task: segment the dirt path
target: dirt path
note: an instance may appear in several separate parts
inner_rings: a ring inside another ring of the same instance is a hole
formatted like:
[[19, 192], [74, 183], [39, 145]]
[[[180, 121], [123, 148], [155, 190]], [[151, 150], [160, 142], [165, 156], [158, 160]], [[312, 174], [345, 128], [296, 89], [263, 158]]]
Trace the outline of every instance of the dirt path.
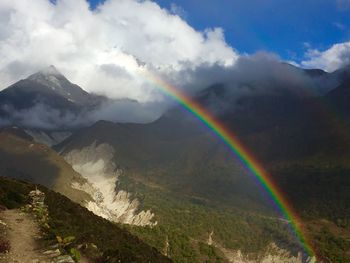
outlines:
[[[65, 263], [73, 261], [71, 260], [64, 260], [58, 257], [53, 258], [48, 255], [43, 254], [43, 251], [49, 251], [39, 245], [38, 239], [40, 238], [40, 231], [37, 222], [28, 213], [24, 213], [17, 209], [12, 210], [7, 210], [0, 212], [0, 222], [6, 224], [5, 231], [6, 239], [8, 239], [11, 246], [10, 253], [6, 254], [0, 254], [0, 263], [45, 263], [60, 262]], [[82, 255], [79, 263], [91, 263], [91, 261]]]
[[0, 263], [6, 262], [27, 263], [31, 263], [38, 262], [42, 263], [47, 262], [51, 262], [50, 258], [46, 258], [40, 251], [39, 243], [35, 240], [39, 238], [39, 229], [36, 222], [27, 214], [20, 211], [20, 210], [15, 209], [13, 210], [8, 210], [1, 212], [0, 219], [7, 224], [7, 237], [10, 242], [11, 248], [10, 253], [0, 258]]

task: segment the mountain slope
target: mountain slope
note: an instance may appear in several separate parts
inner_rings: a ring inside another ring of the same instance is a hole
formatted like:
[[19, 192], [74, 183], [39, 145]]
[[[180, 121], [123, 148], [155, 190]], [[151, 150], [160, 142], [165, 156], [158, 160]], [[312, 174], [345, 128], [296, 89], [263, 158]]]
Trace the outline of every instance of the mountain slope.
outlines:
[[[113, 161], [130, 177], [145, 184], [178, 191], [190, 197], [207, 199], [217, 203], [222, 201], [244, 207], [244, 203], [253, 200], [266, 207], [265, 201], [259, 189], [226, 147], [207, 130], [192, 119], [171, 123], [167, 118], [163, 118], [158, 121], [147, 125], [133, 124], [116, 124], [102, 121], [73, 135], [55, 148], [65, 157], [75, 149], [82, 149], [93, 144], [107, 144], [114, 149]], [[215, 194], [219, 191], [220, 195]]]
[[[212, 255], [211, 262], [226, 260], [223, 251], [241, 252], [254, 258], [268, 256], [268, 246], [274, 242], [286, 249], [285, 261], [292, 262], [292, 257], [297, 255], [300, 249], [288, 232], [285, 223], [272, 212], [264, 195], [249, 175], [235, 160], [225, 146], [192, 118], [176, 121], [167, 115], [156, 122], [147, 125], [117, 124], [102, 121], [75, 134], [56, 147], [69, 163], [74, 167], [81, 164], [70, 158], [71, 154], [77, 152], [84, 155], [85, 149], [95, 145], [107, 145], [115, 150], [112, 160], [123, 173], [118, 176], [116, 191], [125, 190], [140, 201], [140, 209], [152, 211], [158, 224], [151, 229], [129, 226], [128, 228], [144, 240], [161, 250], [165, 249], [168, 240], [170, 250], [167, 254], [177, 262], [200, 262], [208, 260], [208, 253]], [[216, 246], [207, 241], [210, 231], [214, 233], [212, 237]], [[102, 158], [98, 151], [94, 151], [96, 158]]]
[[350, 109], [349, 105], [350, 101], [350, 78], [349, 78], [345, 80], [344, 80], [341, 85], [340, 85], [335, 89], [329, 92], [326, 96], [326, 98], [334, 109], [337, 115], [338, 114], [349, 121], [350, 119]]
[[[347, 121], [349, 117], [345, 111], [341, 114], [337, 113], [333, 107], [342, 106], [341, 102], [336, 99], [331, 100], [330, 95], [341, 93], [337, 96], [346, 102], [347, 94], [346, 84], [350, 74], [346, 75], [342, 70], [342, 85], [323, 95], [304, 96], [276, 94], [254, 95], [242, 97], [236, 104], [225, 110], [218, 112], [214, 112], [219, 120], [229, 127], [264, 166], [282, 190], [290, 199], [296, 208], [306, 216], [312, 214], [316, 217], [326, 217], [336, 221], [337, 217], [345, 219], [350, 217], [350, 212], [347, 205], [350, 201], [350, 196], [346, 188], [350, 188], [349, 166], [348, 161], [350, 154], [350, 144], [349, 127]], [[224, 104], [230, 102], [231, 97], [227, 95], [227, 91], [222, 86], [221, 95], [216, 92], [216, 99]], [[206, 107], [208, 93], [212, 94], [214, 90], [208, 90], [205, 97], [199, 97], [198, 101]], [[340, 73], [333, 73], [331, 77], [335, 78]], [[349, 108], [344, 102], [344, 107]]]
[[[122, 229], [118, 226], [93, 214], [84, 208], [65, 197], [44, 187], [40, 186], [38, 188], [46, 194], [45, 203], [48, 206], [49, 216], [48, 222], [49, 228], [46, 238], [50, 242], [57, 242], [56, 236], [66, 237], [73, 236], [75, 247], [82, 244], [91, 248], [85, 250], [86, 255], [97, 262], [171, 262], [171, 260], [162, 255], [155, 249], [145, 244], [141, 240]], [[20, 207], [26, 204], [27, 196], [30, 191], [36, 188], [34, 185], [26, 182], [13, 180], [6, 178], [0, 176], [0, 205], [12, 208]]]
[[71, 184], [85, 181], [79, 174], [75, 172], [67, 162], [48, 147], [30, 140], [30, 137], [18, 129], [11, 130], [0, 132], [0, 173], [5, 174], [9, 177], [25, 180], [44, 185], [67, 196], [76, 202], [83, 203], [90, 199], [90, 196], [84, 192], [72, 188]]

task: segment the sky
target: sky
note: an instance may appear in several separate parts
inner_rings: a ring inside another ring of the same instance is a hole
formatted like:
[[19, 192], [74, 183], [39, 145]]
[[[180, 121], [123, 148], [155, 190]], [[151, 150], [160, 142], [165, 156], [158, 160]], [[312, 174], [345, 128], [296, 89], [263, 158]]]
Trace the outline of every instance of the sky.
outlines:
[[[104, 0], [0, 0], [0, 90], [52, 64], [70, 80], [90, 92], [101, 94], [113, 99], [126, 99], [138, 101], [146, 116], [159, 116], [169, 105], [169, 98], [149, 81], [151, 75], [159, 77], [169, 84], [193, 94], [215, 83], [224, 82], [230, 83], [233, 94], [242, 94], [247, 91], [236, 85], [238, 81], [243, 82], [266, 83], [260, 87], [268, 88], [267, 79], [279, 84], [281, 74], [296, 86], [313, 86], [302, 76], [281, 68], [281, 61], [305, 68], [318, 68], [331, 72], [350, 64], [350, 0], [209, 0]], [[113, 104], [107, 109], [112, 115], [116, 111]]]
[[[276, 53], [282, 58], [300, 63], [305, 59], [309, 49], [325, 50], [337, 43], [347, 42], [350, 38], [350, 0], [227, 0], [173, 0], [155, 0], [161, 7], [169, 9], [178, 14], [197, 30], [202, 30], [213, 27], [221, 27], [224, 31], [226, 41], [240, 53], [246, 53], [251, 54], [263, 50]], [[102, 0], [89, 0], [94, 9]]]

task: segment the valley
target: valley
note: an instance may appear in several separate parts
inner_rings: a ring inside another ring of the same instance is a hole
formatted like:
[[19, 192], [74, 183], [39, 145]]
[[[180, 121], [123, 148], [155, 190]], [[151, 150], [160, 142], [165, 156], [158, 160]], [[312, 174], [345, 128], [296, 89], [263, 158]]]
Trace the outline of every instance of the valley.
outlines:
[[[0, 172], [4, 176], [46, 186], [80, 204], [89, 216], [70, 218], [72, 225], [78, 224], [79, 220], [100, 220], [130, 233], [175, 262], [315, 262], [315, 258], [308, 256], [290, 226], [291, 222], [283, 217], [273, 204], [268, 194], [226, 145], [192, 115], [175, 106], [154, 122], [142, 124], [134, 123], [117, 123], [101, 120], [89, 125], [68, 127], [64, 125], [53, 128], [28, 127], [22, 122], [2, 128], [0, 135]], [[265, 168], [303, 220], [302, 231], [314, 248], [321, 262], [347, 262], [350, 249], [349, 236], [349, 201], [350, 169], [348, 162], [350, 141], [347, 134], [348, 116], [346, 111], [337, 118], [325, 111], [322, 101], [328, 98], [328, 94], [336, 93], [337, 87], [329, 93], [310, 98], [284, 92], [265, 96], [247, 96], [239, 101], [240, 109], [229, 107], [219, 112], [213, 112], [217, 119], [236, 132], [241, 141], [263, 162]], [[215, 96], [216, 104], [234, 105], [222, 86], [210, 87], [193, 99], [210, 109], [208, 98]], [[47, 77], [30, 77], [29, 91], [35, 81], [49, 87], [64, 86], [52, 78], [52, 74], [74, 89], [61, 74], [51, 68]], [[0, 94], [7, 103], [12, 103], [13, 98], [5, 95], [18, 88], [15, 84]], [[48, 106], [56, 108], [64, 118], [67, 108], [55, 105]], [[84, 113], [89, 105], [85, 105], [76, 116]], [[323, 77], [333, 78], [332, 74], [323, 73]], [[333, 95], [328, 103], [335, 103]], [[88, 210], [99, 217], [94, 217]]]

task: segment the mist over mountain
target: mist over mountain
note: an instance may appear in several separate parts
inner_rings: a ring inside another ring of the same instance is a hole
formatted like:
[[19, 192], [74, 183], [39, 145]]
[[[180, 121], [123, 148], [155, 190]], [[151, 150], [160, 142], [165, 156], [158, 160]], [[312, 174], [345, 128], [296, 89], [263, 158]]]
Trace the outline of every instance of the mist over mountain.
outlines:
[[38, 72], [31, 75], [27, 78], [17, 82], [0, 92], [0, 126], [17, 125], [23, 127], [49, 129], [47, 130], [77, 128], [90, 125], [96, 121], [102, 119], [124, 122], [142, 122], [151, 121], [159, 116], [159, 114], [165, 106], [161, 103], [147, 104], [142, 104], [130, 99], [109, 99], [104, 96], [89, 93], [85, 91], [79, 86], [72, 83], [65, 77], [52, 65]]
[[[86, 92], [80, 87], [72, 83], [53, 66], [49, 66], [25, 79], [19, 81], [0, 92], [1, 107], [0, 112], [0, 125], [16, 125], [33, 128], [62, 129], [77, 128], [90, 125], [101, 119], [116, 122], [122, 122], [145, 123], [154, 121], [170, 108], [177, 104], [164, 94], [158, 100], [147, 102], [140, 102], [127, 98], [114, 99]], [[308, 97], [321, 96], [341, 84], [344, 78], [344, 71], [339, 70], [333, 73], [327, 73], [321, 70], [305, 70], [280, 62], [270, 54], [259, 53], [255, 55], [239, 58], [234, 66], [229, 67], [215, 66], [201, 66], [191, 70], [180, 71], [163, 77], [191, 96], [199, 96], [212, 111], [220, 113], [229, 110], [237, 110], [241, 105], [239, 101], [244, 98], [261, 96]], [[225, 100], [221, 100], [218, 91]]]
[[64, 126], [64, 122], [69, 123], [75, 120], [77, 116], [102, 102], [102, 97], [91, 95], [78, 86], [71, 83], [52, 65], [24, 79], [19, 81], [0, 92], [1, 110], [2, 123], [31, 127], [50, 128]]

